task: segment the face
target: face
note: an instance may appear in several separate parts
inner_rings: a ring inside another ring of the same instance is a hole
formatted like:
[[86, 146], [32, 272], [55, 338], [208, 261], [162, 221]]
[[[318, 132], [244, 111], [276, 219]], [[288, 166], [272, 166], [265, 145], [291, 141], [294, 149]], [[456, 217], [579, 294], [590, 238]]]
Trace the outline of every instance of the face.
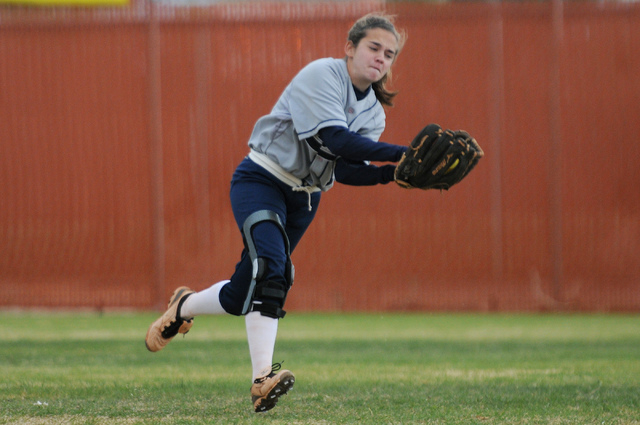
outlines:
[[352, 42], [348, 40], [345, 50], [347, 57], [347, 65], [350, 77], [353, 83], [359, 90], [364, 91], [373, 83], [381, 79], [386, 75], [394, 61], [397, 52], [398, 44], [394, 34], [386, 30], [379, 28], [367, 30], [367, 35], [359, 42], [358, 46], [354, 46]]

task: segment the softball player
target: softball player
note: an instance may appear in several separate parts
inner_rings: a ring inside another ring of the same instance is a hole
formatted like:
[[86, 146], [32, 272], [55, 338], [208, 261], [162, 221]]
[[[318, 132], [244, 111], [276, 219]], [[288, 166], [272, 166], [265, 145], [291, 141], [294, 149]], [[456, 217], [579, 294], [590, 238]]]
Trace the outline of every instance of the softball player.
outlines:
[[369, 161], [398, 162], [405, 151], [405, 147], [377, 141], [385, 128], [384, 105], [391, 105], [395, 94], [385, 87], [391, 67], [402, 48], [404, 36], [396, 30], [390, 17], [380, 14], [370, 14], [359, 19], [349, 31], [343, 59], [325, 58], [310, 63], [299, 72], [285, 89], [270, 113], [257, 121], [248, 143], [251, 150], [233, 173], [230, 194], [234, 216], [242, 234], [245, 248], [232, 276], [200, 292], [184, 287], [176, 289], [169, 302], [168, 310], [149, 327], [145, 342], [149, 351], [160, 351], [176, 334], [189, 332], [195, 316], [206, 314], [244, 315], [253, 372], [252, 401], [255, 412], [268, 411], [295, 384], [294, 374], [272, 363], [279, 319], [285, 316], [284, 304], [295, 275], [290, 256], [317, 212], [322, 192], [329, 190], [336, 181], [351, 185], [385, 184], [394, 180], [395, 165], [372, 166]]

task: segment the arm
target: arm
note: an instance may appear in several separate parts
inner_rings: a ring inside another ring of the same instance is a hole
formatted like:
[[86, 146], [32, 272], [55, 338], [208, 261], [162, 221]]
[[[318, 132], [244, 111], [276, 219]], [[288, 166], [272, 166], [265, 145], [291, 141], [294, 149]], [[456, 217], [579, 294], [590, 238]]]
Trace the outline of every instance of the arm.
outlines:
[[320, 129], [318, 135], [325, 145], [334, 155], [353, 161], [382, 161], [395, 162], [399, 161], [403, 153], [408, 149], [404, 146], [395, 145], [383, 142], [375, 142], [354, 132], [349, 131], [346, 127], [331, 126]]
[[350, 161], [340, 158], [336, 161], [335, 176], [337, 181], [343, 184], [355, 186], [367, 186], [379, 184], [386, 184], [394, 180], [395, 165], [389, 165], [376, 166], [359, 161]]

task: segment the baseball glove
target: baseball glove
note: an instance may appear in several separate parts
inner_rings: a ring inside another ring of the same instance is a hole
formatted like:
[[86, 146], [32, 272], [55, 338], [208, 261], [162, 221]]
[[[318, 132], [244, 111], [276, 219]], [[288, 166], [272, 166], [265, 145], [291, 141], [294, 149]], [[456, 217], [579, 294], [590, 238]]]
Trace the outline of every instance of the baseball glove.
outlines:
[[474, 138], [464, 131], [443, 130], [438, 124], [428, 124], [411, 142], [407, 151], [402, 157], [395, 170], [395, 180], [397, 184], [404, 188], [434, 189], [447, 190], [452, 186], [460, 182], [475, 166], [484, 153]]

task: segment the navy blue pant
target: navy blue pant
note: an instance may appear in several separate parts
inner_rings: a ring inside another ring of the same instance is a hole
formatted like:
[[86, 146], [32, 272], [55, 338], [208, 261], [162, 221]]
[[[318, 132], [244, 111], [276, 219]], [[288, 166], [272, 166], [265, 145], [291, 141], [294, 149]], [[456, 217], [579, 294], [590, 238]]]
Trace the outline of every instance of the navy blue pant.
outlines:
[[[294, 192], [291, 187], [280, 181], [263, 168], [246, 157], [235, 170], [231, 183], [230, 195], [232, 208], [237, 225], [241, 231], [246, 218], [258, 210], [269, 210], [278, 214], [287, 234], [292, 252], [315, 216], [320, 200], [320, 191], [310, 195], [305, 192]], [[267, 259], [268, 272], [264, 279], [274, 281], [285, 282], [286, 251], [282, 233], [274, 222], [263, 222], [256, 225], [252, 233], [258, 257]], [[252, 277], [252, 263], [248, 252], [245, 246], [230, 282], [221, 289], [220, 301], [224, 309], [230, 314], [241, 315], [244, 302], [247, 297]], [[311, 211], [309, 211], [309, 202], [311, 202]]]

